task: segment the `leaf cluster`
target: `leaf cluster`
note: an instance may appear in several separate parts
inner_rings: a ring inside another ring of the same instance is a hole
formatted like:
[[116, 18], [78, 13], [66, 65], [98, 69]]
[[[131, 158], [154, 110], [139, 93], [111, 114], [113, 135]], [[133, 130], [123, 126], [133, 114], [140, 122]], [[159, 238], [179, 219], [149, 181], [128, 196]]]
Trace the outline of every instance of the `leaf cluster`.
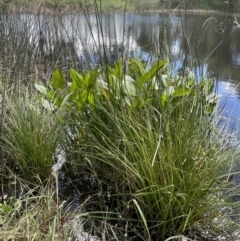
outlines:
[[171, 109], [179, 100], [185, 96], [193, 96], [200, 92], [202, 93], [202, 98], [206, 104], [211, 104], [209, 111], [211, 113], [217, 104], [218, 96], [212, 92], [213, 88], [213, 80], [208, 81], [204, 80], [197, 81], [193, 72], [189, 71], [187, 75], [182, 77], [176, 76], [171, 77], [167, 70], [167, 60], [155, 61], [151, 67], [138, 59], [125, 59], [120, 60], [112, 66], [106, 66], [101, 69], [95, 68], [84, 73], [80, 73], [70, 68], [71, 83], [66, 83], [63, 75], [60, 69], [56, 69], [47, 86], [36, 84], [34, 85], [44, 96], [42, 100], [45, 107], [51, 110], [58, 109], [64, 105], [68, 106], [70, 110], [75, 109], [82, 111], [88, 106], [92, 111], [96, 111], [99, 107], [101, 102], [108, 101], [116, 105], [120, 108], [125, 107], [129, 109], [140, 108], [146, 105], [150, 104], [162, 112], [170, 105]]

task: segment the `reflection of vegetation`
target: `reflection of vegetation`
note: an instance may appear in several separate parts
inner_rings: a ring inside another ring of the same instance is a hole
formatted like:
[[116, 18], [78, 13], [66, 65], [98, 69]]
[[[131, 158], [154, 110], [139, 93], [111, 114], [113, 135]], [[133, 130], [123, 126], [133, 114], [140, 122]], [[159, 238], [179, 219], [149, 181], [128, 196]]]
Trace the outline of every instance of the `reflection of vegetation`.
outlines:
[[[224, 1], [218, 0], [202, 0], [204, 1], [194, 0], [183, 1], [177, 0], [147, 0], [149, 1], [141, 0], [134, 0], [130, 1], [125, 5], [125, 1], [119, 0], [101, 0], [101, 9], [104, 11], [124, 11], [125, 8], [132, 11], [136, 10], [141, 11], [148, 10], [152, 10], [169, 8], [171, 9], [184, 6], [184, 8], [191, 9], [195, 8], [219, 10], [225, 10]], [[80, 5], [83, 11], [87, 10], [94, 11], [96, 0], [87, 0], [89, 1], [81, 0], [44, 0], [44, 2], [41, 0], [37, 0], [33, 2], [29, 0], [28, 1], [24, 0], [11, 0], [7, 1], [3, 0], [3, 2], [9, 4], [13, 3], [17, 1], [18, 3], [23, 5], [30, 4], [30, 5], [35, 4], [44, 4], [50, 8], [59, 7], [63, 9], [67, 7], [72, 6]], [[239, 0], [228, 0], [230, 11], [238, 10], [240, 7]]]

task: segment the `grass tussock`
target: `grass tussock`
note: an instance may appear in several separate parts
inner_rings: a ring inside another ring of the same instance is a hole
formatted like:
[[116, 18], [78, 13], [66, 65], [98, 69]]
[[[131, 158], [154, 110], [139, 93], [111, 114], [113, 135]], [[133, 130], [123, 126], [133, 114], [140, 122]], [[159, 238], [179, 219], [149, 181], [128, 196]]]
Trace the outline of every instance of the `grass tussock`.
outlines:
[[[150, 106], [138, 111], [126, 112], [122, 110], [118, 111], [113, 107], [104, 110], [109, 124], [104, 125], [99, 117], [101, 129], [96, 130], [100, 132], [102, 139], [93, 144], [91, 153], [89, 158], [95, 171], [97, 170], [99, 180], [110, 188], [112, 195], [111, 200], [108, 208], [115, 210], [122, 215], [122, 219], [134, 223], [138, 229], [141, 240], [162, 240], [174, 235], [184, 234], [192, 238], [190, 234], [209, 227], [213, 230], [218, 229], [219, 223], [214, 223], [214, 219], [221, 220], [230, 216], [233, 211], [232, 194], [238, 192], [237, 186], [232, 186], [230, 180], [236, 167], [239, 153], [227, 143], [222, 146], [218, 140], [224, 138], [223, 133], [217, 132], [213, 124], [208, 117], [202, 118], [203, 110], [201, 106], [191, 98], [183, 98], [174, 108], [163, 113], [160, 113]], [[201, 121], [195, 118], [201, 115]], [[222, 210], [228, 210], [225, 214]], [[131, 232], [131, 225], [128, 232]]]
[[[128, 67], [129, 74], [122, 81], [123, 71], [122, 65], [125, 61], [120, 60], [112, 69], [109, 65], [106, 73], [91, 69], [84, 76], [71, 69], [72, 84], [65, 88], [63, 76], [59, 70], [55, 71], [48, 86], [35, 85], [42, 91], [44, 97], [25, 96], [16, 103], [6, 99], [7, 108], [3, 129], [3, 148], [9, 159], [16, 163], [25, 177], [32, 182], [35, 174], [43, 180], [49, 178], [51, 167], [54, 163], [53, 156], [58, 148], [63, 147], [67, 163], [66, 179], [77, 178], [82, 174], [92, 180], [94, 187], [89, 182], [89, 190], [92, 201], [85, 206], [87, 217], [84, 233], [90, 233], [94, 230], [99, 230], [96, 223], [105, 223], [100, 229], [103, 233], [98, 231], [98, 238], [104, 235], [120, 237], [127, 235], [134, 240], [164, 240], [181, 234], [192, 239], [196, 235], [203, 238], [205, 229], [213, 237], [233, 231], [231, 227], [237, 227], [237, 223], [233, 223], [230, 218], [239, 204], [233, 201], [238, 192], [238, 186], [233, 182], [238, 170], [239, 148], [231, 145], [230, 140], [221, 141], [226, 136], [217, 126], [220, 115], [213, 107], [216, 96], [212, 94], [213, 82], [204, 80], [199, 82], [190, 75], [171, 79], [162, 73], [166, 61], [156, 62], [151, 69], [143, 70], [141, 61], [129, 60], [133, 67], [142, 71], [138, 84], [134, 84], [135, 72]], [[104, 82], [107, 75], [107, 80], [115, 79], [123, 82], [109, 82], [107, 87]], [[66, 138], [61, 138], [61, 126], [64, 125]], [[40, 100], [46, 105], [53, 107], [47, 110], [42, 108]], [[227, 220], [220, 224], [217, 220]], [[153, 78], [154, 82], [149, 82], [149, 78]], [[169, 83], [164, 87], [165, 82]]]
[[51, 172], [51, 168], [55, 161], [54, 158], [56, 154], [57, 146], [61, 139], [63, 131], [61, 123], [56, 115], [44, 109], [38, 99], [38, 96], [32, 95], [26, 90], [26, 92], [21, 92], [20, 97], [5, 97], [5, 114], [3, 117], [3, 126], [1, 138], [3, 155], [5, 155], [7, 160], [6, 164], [16, 168], [16, 166], [22, 175], [22, 177], [32, 182], [37, 182], [39, 178], [43, 181], [48, 178]]

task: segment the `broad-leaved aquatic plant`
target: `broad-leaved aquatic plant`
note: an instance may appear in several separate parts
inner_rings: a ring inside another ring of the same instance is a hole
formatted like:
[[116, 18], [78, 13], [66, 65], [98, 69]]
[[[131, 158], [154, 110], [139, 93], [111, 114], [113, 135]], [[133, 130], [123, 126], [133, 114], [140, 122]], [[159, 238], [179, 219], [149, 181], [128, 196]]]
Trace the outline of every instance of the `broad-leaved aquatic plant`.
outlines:
[[107, 100], [122, 107], [135, 108], [151, 103], [159, 110], [164, 110], [170, 104], [172, 108], [179, 99], [189, 95], [195, 95], [198, 91], [195, 90], [200, 87], [203, 99], [206, 103], [211, 104], [209, 111], [212, 112], [217, 103], [218, 97], [213, 91], [213, 80], [207, 80], [203, 79], [198, 81], [195, 76], [191, 71], [183, 77], [175, 76], [171, 76], [164, 70], [167, 64], [167, 60], [156, 61], [150, 66], [138, 59], [121, 59], [112, 66], [106, 66], [102, 69], [97, 68], [88, 70], [86, 73], [80, 73], [70, 68], [71, 83], [67, 83], [60, 69], [56, 69], [47, 86], [35, 84], [35, 86], [44, 96], [42, 99], [43, 104], [46, 108], [54, 110], [64, 105], [75, 108], [81, 112], [87, 104], [92, 110], [96, 110], [98, 101]]

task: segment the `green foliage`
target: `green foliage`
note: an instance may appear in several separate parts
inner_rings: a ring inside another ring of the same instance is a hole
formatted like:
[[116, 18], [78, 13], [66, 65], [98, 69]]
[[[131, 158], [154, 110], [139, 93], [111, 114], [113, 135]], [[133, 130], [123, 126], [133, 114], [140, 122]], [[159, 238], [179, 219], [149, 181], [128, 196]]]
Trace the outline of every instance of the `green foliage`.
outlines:
[[[221, 146], [219, 140], [224, 137], [221, 133], [215, 132], [215, 127], [208, 117], [208, 105], [195, 104], [201, 102], [201, 92], [196, 96], [185, 96], [179, 100], [177, 104], [170, 109], [166, 109], [160, 114], [152, 105], [144, 106], [140, 111], [134, 110], [130, 111], [117, 110], [112, 106], [104, 107], [106, 118], [111, 125], [106, 125], [102, 116], [97, 116], [93, 128], [96, 128], [97, 136], [92, 131], [92, 140], [97, 138], [97, 142], [88, 143], [91, 147], [91, 153], [85, 154], [92, 166], [92, 169], [96, 172], [100, 182], [105, 184], [112, 192], [110, 208], [121, 214], [124, 221], [130, 220], [138, 227], [142, 227], [139, 235], [143, 237], [142, 240], [149, 240], [149, 232], [153, 240], [163, 240], [172, 235], [184, 234], [208, 226], [215, 218], [222, 219], [223, 214], [220, 210], [230, 204], [231, 193], [237, 191], [237, 187], [232, 187], [227, 181], [230, 173], [234, 171], [233, 167], [237, 165], [237, 155], [229, 145]], [[231, 214], [230, 208], [225, 217]]]
[[11, 207], [9, 205], [2, 203], [0, 205], [0, 212], [1, 216], [0, 217], [4, 214], [8, 214], [12, 212], [13, 211]]
[[[112, 66], [102, 64], [102, 68], [91, 69], [81, 73], [70, 68], [71, 83], [67, 83], [61, 70], [57, 68], [46, 85], [35, 84], [36, 89], [42, 94], [41, 101], [44, 108], [39, 104], [39, 98], [27, 96], [8, 99], [3, 118], [2, 149], [10, 163], [18, 166], [23, 177], [32, 182], [44, 181], [49, 177], [55, 154], [58, 148], [63, 145], [67, 160], [67, 168], [75, 175], [84, 170], [97, 184], [98, 190], [92, 196], [96, 210], [85, 215], [94, 219], [101, 219], [101, 226], [107, 227], [110, 222], [110, 229], [100, 230], [106, 233], [116, 227], [110, 221], [117, 220], [116, 230], [132, 232], [142, 240], [163, 240], [173, 235], [188, 234], [195, 231], [219, 228], [226, 231], [223, 223], [217, 227], [216, 219], [225, 221], [232, 211], [232, 194], [237, 195], [238, 191], [229, 181], [234, 175], [233, 171], [239, 158], [227, 141], [223, 144], [219, 141], [224, 138], [212, 121], [218, 97], [213, 91], [213, 80], [198, 80], [190, 70], [185, 76], [170, 76], [166, 60], [156, 61], [151, 66], [137, 59], [121, 59]], [[70, 238], [60, 234], [59, 215], [53, 192], [32, 197], [32, 190], [28, 196], [16, 202], [16, 207], [6, 204], [0, 205], [0, 214], [8, 219], [2, 220], [4, 231], [0, 233], [0, 238], [9, 239], [9, 232], [16, 239], [30, 239], [49, 240]], [[29, 38], [23, 38], [26, 31], [22, 35], [17, 32], [7, 39], [4, 52], [15, 57], [18, 52], [17, 60], [4, 57], [5, 70], [14, 69], [18, 72], [10, 75], [19, 77], [18, 69], [24, 70], [24, 76], [31, 76], [30, 63], [35, 67], [35, 59], [39, 64], [39, 54], [43, 56], [41, 68], [36, 68], [36, 73], [43, 69], [45, 73], [59, 62], [62, 57], [65, 61], [69, 54], [66, 48], [67, 56], [55, 46], [54, 40], [47, 42], [46, 46], [54, 46], [45, 52], [28, 43]], [[98, 15], [103, 10], [116, 10], [113, 5], [118, 4], [122, 10], [125, 6], [126, 1], [108, 1], [109, 5], [102, 1], [86, 1], [86, 12], [95, 10]], [[172, 8], [183, 2], [179, 1], [154, 1], [154, 5], [145, 2], [141, 7], [138, 0], [130, 2], [145, 10], [162, 3]], [[46, 24], [46, 31], [53, 37], [56, 32]], [[194, 7], [197, 1], [188, 1], [188, 7]], [[49, 1], [45, 3], [61, 4], [65, 1]], [[212, 1], [211, 6], [220, 6], [220, 2]], [[9, 44], [10, 39], [23, 45]], [[66, 134], [62, 139], [62, 124]], [[12, 30], [19, 29], [16, 24]], [[56, 37], [56, 43], [62, 41]], [[28, 204], [29, 198], [34, 201]], [[58, 116], [59, 111], [65, 113]], [[54, 17], [60, 17], [60, 12]], [[101, 26], [101, 16], [98, 22]], [[22, 24], [27, 27], [32, 24]], [[17, 229], [12, 228], [16, 223]], [[208, 0], [206, 7], [210, 5]], [[64, 47], [68, 44], [63, 42]]]
[[60, 108], [63, 104], [69, 106], [70, 108], [74, 107], [80, 111], [89, 106], [94, 111], [99, 108], [96, 103], [107, 100], [118, 105], [119, 108], [126, 107], [131, 109], [141, 107], [150, 103], [162, 112], [166, 108], [174, 106], [179, 100], [185, 96], [194, 95], [203, 89], [202, 93], [202, 101], [211, 103], [211, 108], [210, 113], [216, 105], [218, 97], [212, 93], [213, 85], [213, 81], [202, 80], [198, 83], [194, 75], [191, 71], [185, 77], [177, 77], [179, 76], [170, 77], [168, 73], [164, 73], [166, 68], [167, 60], [157, 61], [151, 66], [147, 66], [138, 59], [120, 59], [113, 67], [107, 66], [100, 70], [96, 68], [92, 70], [88, 70], [85, 74], [79, 73], [70, 68], [71, 83], [65, 83], [66, 87], [64, 89], [64, 79], [60, 70], [56, 69], [47, 87], [37, 84], [34, 86], [44, 95], [43, 104], [51, 110], [53, 105], [56, 108]]
[[39, 180], [43, 181], [48, 178], [51, 172], [51, 168], [54, 163], [54, 158], [57, 146], [61, 139], [62, 133], [62, 127], [60, 122], [58, 121], [57, 114], [53, 115], [53, 113], [43, 108], [37, 97], [31, 96], [31, 97], [21, 92], [22, 96], [17, 98], [6, 98], [6, 102], [3, 126], [3, 133], [1, 137], [2, 143], [2, 149], [7, 156], [9, 162], [18, 167], [23, 175], [23, 177], [31, 182], [38, 182]]
[[[102, 69], [95, 68], [95, 69], [86, 71], [86, 73], [79, 73], [72, 69], [70, 71], [71, 83], [65, 83], [65, 88], [62, 88], [64, 82], [61, 71], [58, 68], [53, 75], [49, 84], [46, 86], [35, 84], [35, 86], [42, 94], [42, 100], [43, 106], [49, 110], [65, 109], [65, 116], [62, 116], [61, 120], [67, 127], [66, 152], [70, 159], [68, 169], [72, 173], [76, 173], [81, 169], [85, 162], [83, 156], [74, 151], [80, 148], [84, 153], [89, 151], [87, 144], [92, 138], [91, 134], [94, 133], [94, 141], [101, 139], [101, 135], [98, 130], [103, 128], [104, 125], [111, 129], [115, 129], [115, 124], [108, 118], [106, 108], [109, 108], [108, 101], [116, 110], [127, 111], [138, 111], [149, 106], [153, 107], [162, 114], [168, 110], [170, 111], [174, 122], [175, 116], [181, 107], [178, 103], [187, 99], [184, 97], [189, 97], [197, 107], [204, 106], [201, 111], [206, 111], [209, 116], [216, 106], [218, 100], [218, 96], [212, 92], [213, 88], [213, 81], [201, 80], [199, 83], [191, 71], [184, 77], [170, 77], [168, 73], [167, 60], [157, 61], [150, 67], [138, 59], [121, 59], [112, 66], [106, 66]], [[105, 124], [97, 122], [99, 117]], [[75, 159], [81, 159], [80, 163], [76, 162]], [[196, 97], [201, 93], [201, 98]]]
[[[50, 107], [53, 103], [56, 108], [66, 107], [68, 115], [65, 121], [68, 127], [68, 135], [66, 152], [68, 160], [75, 173], [81, 171], [83, 166], [92, 172], [97, 179], [112, 190], [114, 194], [112, 201], [119, 204], [110, 208], [122, 214], [124, 220], [132, 220], [142, 227], [139, 235], [145, 240], [154, 233], [159, 240], [174, 235], [182, 234], [201, 226], [206, 212], [210, 221], [219, 216], [219, 206], [216, 201], [224, 195], [219, 194], [229, 187], [226, 182], [222, 182], [223, 176], [232, 172], [232, 168], [235, 164], [228, 161], [232, 152], [227, 148], [219, 148], [218, 133], [214, 134], [214, 128], [211, 119], [219, 97], [213, 93], [213, 80], [197, 80], [192, 72], [188, 71], [185, 76], [170, 76], [167, 70], [167, 61], [157, 61], [150, 67], [138, 59], [122, 59], [112, 66], [106, 66], [102, 69], [89, 70], [85, 73], [79, 73], [71, 68], [70, 73], [72, 83], [65, 83], [65, 89], [59, 88], [57, 84], [63, 82], [57, 80], [61, 74], [54, 74], [48, 87], [36, 85], [37, 89], [43, 94], [44, 100], [49, 102]], [[108, 210], [101, 206], [104, 212]], [[54, 79], [55, 86], [51, 85]], [[126, 206], [130, 207], [127, 213]]]

